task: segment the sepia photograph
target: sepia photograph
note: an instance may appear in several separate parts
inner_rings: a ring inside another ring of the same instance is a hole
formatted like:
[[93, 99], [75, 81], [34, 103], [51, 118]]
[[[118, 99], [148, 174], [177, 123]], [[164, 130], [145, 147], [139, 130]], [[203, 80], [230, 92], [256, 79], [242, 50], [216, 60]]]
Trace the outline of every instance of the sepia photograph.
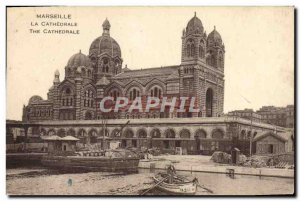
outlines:
[[227, 7], [184, 6], [178, 7], [146, 6], [136, 7], [114, 6], [79, 6], [21, 7], [7, 6], [6, 11], [6, 185], [6, 195], [11, 197], [18, 196], [185, 196], [294, 196], [296, 183], [295, 122], [296, 111], [295, 94], [295, 6]]

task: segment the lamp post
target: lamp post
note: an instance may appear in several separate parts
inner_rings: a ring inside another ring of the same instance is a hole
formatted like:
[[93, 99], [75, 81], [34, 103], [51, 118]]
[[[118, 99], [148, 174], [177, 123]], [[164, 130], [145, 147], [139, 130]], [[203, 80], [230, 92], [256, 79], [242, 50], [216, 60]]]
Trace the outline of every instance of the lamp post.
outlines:
[[251, 112], [251, 119], [250, 134], [250, 151], [249, 149], [250, 154], [249, 154], [251, 158], [252, 154], [252, 140], [253, 136], [252, 133], [252, 129], [253, 125], [252, 127], [253, 121], [253, 112]]

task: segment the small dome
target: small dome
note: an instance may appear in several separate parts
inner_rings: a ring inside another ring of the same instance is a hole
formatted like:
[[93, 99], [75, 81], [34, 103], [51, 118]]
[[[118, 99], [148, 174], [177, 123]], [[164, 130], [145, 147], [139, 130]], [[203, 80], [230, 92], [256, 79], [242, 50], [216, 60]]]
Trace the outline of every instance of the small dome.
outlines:
[[73, 55], [69, 60], [67, 66], [69, 67], [73, 67], [75, 68], [81, 66], [89, 67], [91, 66], [91, 62], [89, 58], [85, 55], [81, 53], [81, 51], [78, 53]]
[[222, 45], [222, 40], [221, 36], [218, 31], [217, 31], [215, 27], [214, 26], [214, 30], [209, 34], [207, 38], [208, 44], [209, 45], [214, 45], [216, 44], [220, 46]]
[[43, 100], [42, 97], [41, 97], [37, 95], [33, 96], [29, 99], [29, 104], [32, 104], [37, 103]]
[[95, 84], [98, 86], [105, 86], [109, 84], [111, 82], [106, 78], [108, 77], [104, 76]]
[[128, 68], [126, 63], [125, 68], [122, 69], [123, 72], [131, 71], [132, 70]]
[[102, 26], [103, 28], [103, 32], [102, 36], [99, 37], [94, 40], [90, 46], [89, 53], [90, 56], [94, 55], [95, 56], [102, 55], [100, 54], [106, 53], [113, 58], [117, 56], [121, 58], [121, 50], [119, 45], [112, 37], [111, 38], [109, 33], [110, 25], [109, 21], [107, 19], [103, 22]]
[[204, 30], [201, 20], [196, 16], [196, 11], [195, 14], [193, 18], [188, 22], [186, 29], [186, 33], [187, 35], [194, 34], [203, 34], [203, 30]]

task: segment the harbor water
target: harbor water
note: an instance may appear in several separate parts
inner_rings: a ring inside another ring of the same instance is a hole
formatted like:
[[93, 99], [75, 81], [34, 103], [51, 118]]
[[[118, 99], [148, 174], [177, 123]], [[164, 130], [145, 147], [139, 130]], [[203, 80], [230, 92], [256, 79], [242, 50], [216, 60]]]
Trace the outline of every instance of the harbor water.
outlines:
[[[138, 195], [142, 192], [153, 186], [152, 176], [156, 173], [151, 172], [147, 169], [139, 169], [139, 172], [135, 174], [126, 174], [103, 172], [69, 173], [51, 170], [41, 167], [33, 167], [31, 168], [13, 168], [7, 169], [6, 175], [7, 189], [7, 194], [12, 195]], [[196, 195], [204, 195], [208, 196], [212, 195], [265, 195], [290, 194], [294, 194], [294, 179], [288, 178], [265, 177], [238, 175], [231, 177], [224, 174], [193, 172], [183, 172], [178, 171], [178, 174], [186, 175], [192, 178], [197, 177], [201, 186], [212, 191], [211, 193], [200, 187]], [[154, 189], [150, 191], [146, 195], [166, 195]]]

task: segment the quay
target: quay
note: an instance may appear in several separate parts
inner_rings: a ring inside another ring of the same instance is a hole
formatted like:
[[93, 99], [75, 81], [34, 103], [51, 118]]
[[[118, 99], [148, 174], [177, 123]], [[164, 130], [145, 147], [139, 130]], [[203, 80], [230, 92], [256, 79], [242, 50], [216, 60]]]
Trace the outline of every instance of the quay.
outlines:
[[220, 164], [210, 161], [210, 156], [188, 155], [164, 155], [162, 156], [156, 156], [151, 160], [141, 160], [139, 163], [139, 168], [148, 169], [153, 169], [164, 170], [168, 164], [172, 163], [177, 171], [200, 172], [208, 173], [227, 174], [229, 169], [234, 169], [234, 174], [239, 175], [265, 176], [269, 177], [294, 178], [294, 169], [290, 169], [264, 168], [260, 168], [248, 167], [236, 166], [224, 164]]

